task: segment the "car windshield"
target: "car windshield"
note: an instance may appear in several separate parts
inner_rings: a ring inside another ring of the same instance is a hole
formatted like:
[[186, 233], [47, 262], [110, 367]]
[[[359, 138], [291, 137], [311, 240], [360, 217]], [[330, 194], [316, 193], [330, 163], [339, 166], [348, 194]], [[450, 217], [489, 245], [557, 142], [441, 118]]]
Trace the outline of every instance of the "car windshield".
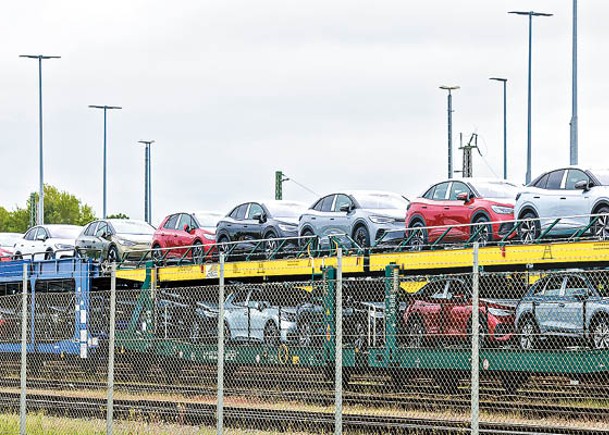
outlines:
[[115, 230], [119, 234], [146, 235], [154, 235], [155, 228], [145, 222], [134, 221], [128, 220], [118, 220], [114, 221], [110, 221]]
[[306, 207], [304, 204], [293, 202], [273, 202], [271, 203], [265, 203], [265, 205], [268, 209], [272, 216], [272, 217], [281, 219], [282, 218], [297, 218], [306, 211]]
[[71, 239], [76, 239], [79, 235], [82, 230], [82, 228], [78, 226], [63, 226], [59, 227], [48, 227], [48, 231], [53, 238]]
[[600, 181], [602, 185], [607, 186], [609, 185], [609, 170], [605, 169], [606, 170], [596, 170], [592, 171], [592, 172], [596, 178]]
[[370, 193], [360, 194], [362, 193], [353, 195], [361, 207], [365, 209], [392, 209], [407, 210], [408, 202], [405, 198], [397, 194], [389, 193]]
[[515, 199], [517, 195], [519, 190], [518, 186], [510, 183], [504, 182], [489, 182], [478, 182], [474, 185], [476, 189], [482, 198], [496, 198]]
[[217, 223], [224, 216], [219, 213], [194, 213], [195, 216], [201, 227], [208, 230], [215, 231]]

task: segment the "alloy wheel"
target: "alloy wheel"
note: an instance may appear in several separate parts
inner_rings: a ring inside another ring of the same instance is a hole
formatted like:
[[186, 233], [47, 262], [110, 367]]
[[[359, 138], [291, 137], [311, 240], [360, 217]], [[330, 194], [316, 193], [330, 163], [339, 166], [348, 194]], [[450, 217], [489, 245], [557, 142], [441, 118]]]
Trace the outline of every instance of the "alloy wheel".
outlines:
[[537, 339], [537, 328], [531, 319], [525, 321], [525, 322], [520, 329], [519, 334], [519, 340], [520, 348], [526, 350], [534, 349], [536, 347]]
[[594, 326], [591, 333], [592, 335], [592, 343], [594, 349], [604, 349], [609, 348], [609, 323], [605, 320], [599, 320]]
[[408, 347], [419, 348], [423, 347], [423, 343], [424, 339], [425, 331], [424, 327], [422, 323], [419, 319], [414, 319], [416, 320], [411, 321], [408, 331]]
[[593, 229], [595, 237], [604, 240], [609, 238], [609, 214], [603, 214], [598, 217]]
[[532, 243], [538, 236], [538, 231], [537, 224], [534, 220], [529, 219], [522, 221], [520, 228], [520, 236], [521, 240], [525, 243]]

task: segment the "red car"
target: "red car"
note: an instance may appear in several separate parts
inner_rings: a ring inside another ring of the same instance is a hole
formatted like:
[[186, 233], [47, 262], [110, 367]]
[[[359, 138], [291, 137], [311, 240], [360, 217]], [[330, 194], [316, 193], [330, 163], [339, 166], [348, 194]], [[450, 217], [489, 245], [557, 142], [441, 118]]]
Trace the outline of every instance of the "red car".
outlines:
[[[434, 280], [422, 287], [412, 298], [403, 315], [404, 335], [404, 344], [410, 347], [421, 347], [434, 341], [444, 342], [467, 341], [471, 335], [471, 316], [472, 312], [471, 287], [471, 281], [460, 277], [448, 277]], [[509, 342], [513, 337], [515, 314], [514, 307], [488, 299], [480, 298], [480, 344], [484, 345], [504, 343]]]
[[0, 261], [10, 261], [12, 260], [13, 252], [2, 248], [0, 248]]
[[[483, 245], [493, 240], [501, 239], [513, 229], [515, 199], [518, 192], [518, 186], [501, 179], [466, 178], [458, 180], [449, 180], [433, 185], [420, 197], [410, 202], [406, 215], [406, 236], [411, 237], [410, 246], [419, 250], [428, 243], [433, 243], [450, 228], [449, 232], [443, 236], [442, 242], [467, 241], [474, 238]], [[481, 225], [488, 221], [489, 225]]]
[[167, 216], [155, 232], [153, 236], [152, 246], [154, 259], [158, 262], [169, 259], [187, 259], [199, 262], [212, 259], [212, 254], [216, 252], [215, 237], [215, 229], [217, 221], [223, 216], [219, 213], [211, 212], [190, 213], [182, 212]]

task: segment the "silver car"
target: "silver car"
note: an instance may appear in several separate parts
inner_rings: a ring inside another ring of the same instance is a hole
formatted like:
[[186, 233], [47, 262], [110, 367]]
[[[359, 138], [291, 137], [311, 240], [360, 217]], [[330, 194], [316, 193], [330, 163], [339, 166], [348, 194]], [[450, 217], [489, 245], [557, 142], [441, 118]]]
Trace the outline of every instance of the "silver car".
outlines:
[[325, 196], [316, 201], [300, 218], [298, 230], [300, 236], [319, 236], [323, 245], [330, 235], [347, 235], [361, 247], [374, 247], [384, 234], [390, 231], [403, 231], [408, 200], [399, 194], [390, 192], [361, 190], [362, 191], [346, 191]]
[[[515, 207], [515, 217], [519, 222], [519, 235], [522, 240], [529, 242], [538, 238], [541, 233], [547, 231], [547, 235], [571, 235], [590, 226], [592, 213], [601, 215], [589, 229], [593, 236], [605, 239], [609, 236], [609, 170], [587, 170], [576, 167], [568, 167], [547, 172], [536, 178], [517, 195]], [[554, 225], [557, 218], [561, 219]]]
[[541, 341], [551, 336], [578, 339], [585, 342], [595, 349], [604, 349], [609, 347], [609, 298], [603, 298], [582, 273], [556, 273], [547, 276], [537, 281], [520, 301], [516, 309], [516, 327], [519, 345], [523, 349], [530, 349], [538, 347]]

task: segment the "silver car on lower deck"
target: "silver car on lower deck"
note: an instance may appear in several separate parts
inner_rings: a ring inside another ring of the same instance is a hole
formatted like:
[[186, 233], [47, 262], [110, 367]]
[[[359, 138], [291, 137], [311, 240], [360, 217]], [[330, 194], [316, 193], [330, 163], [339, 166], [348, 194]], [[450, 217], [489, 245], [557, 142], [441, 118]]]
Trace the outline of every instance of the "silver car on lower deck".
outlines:
[[360, 247], [374, 247], [388, 231], [404, 231], [406, 210], [408, 205], [408, 200], [399, 194], [384, 191], [360, 190], [358, 191], [345, 191], [324, 196], [314, 203], [299, 219], [299, 235], [303, 237], [312, 236], [317, 236], [321, 238], [322, 243], [332, 235], [346, 235], [356, 242]]

